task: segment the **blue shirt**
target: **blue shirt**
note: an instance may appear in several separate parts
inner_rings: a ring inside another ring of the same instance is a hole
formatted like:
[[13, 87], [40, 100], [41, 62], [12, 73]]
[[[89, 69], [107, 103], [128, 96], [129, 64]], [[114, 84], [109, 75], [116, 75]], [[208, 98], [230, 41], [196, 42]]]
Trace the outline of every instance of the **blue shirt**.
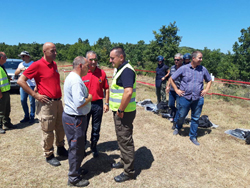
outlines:
[[83, 107], [79, 108], [78, 107], [82, 105], [86, 102], [85, 98], [88, 98], [88, 90], [84, 83], [83, 82], [80, 76], [74, 72], [70, 72], [68, 76], [66, 77], [64, 85], [64, 100], [65, 104], [64, 111], [66, 114], [73, 115], [84, 115], [88, 114], [91, 108], [91, 102], [90, 102]]
[[171, 76], [174, 81], [179, 77], [181, 78], [180, 88], [179, 89], [185, 92], [183, 97], [184, 97], [189, 100], [197, 100], [201, 98], [202, 98], [201, 93], [201, 92], [203, 89], [203, 80], [205, 79], [206, 83], [207, 82], [211, 81], [211, 77], [209, 73], [205, 67], [200, 65], [195, 68], [192, 67], [190, 62], [190, 64], [184, 65], [182, 66]]
[[162, 63], [157, 65], [159, 66], [156, 68], [156, 73], [155, 86], [157, 87], [161, 87], [161, 83], [164, 82], [162, 83], [166, 83], [166, 79], [167, 80], [166, 78], [163, 82], [161, 79], [166, 75], [169, 68], [169, 67], [162, 62]]

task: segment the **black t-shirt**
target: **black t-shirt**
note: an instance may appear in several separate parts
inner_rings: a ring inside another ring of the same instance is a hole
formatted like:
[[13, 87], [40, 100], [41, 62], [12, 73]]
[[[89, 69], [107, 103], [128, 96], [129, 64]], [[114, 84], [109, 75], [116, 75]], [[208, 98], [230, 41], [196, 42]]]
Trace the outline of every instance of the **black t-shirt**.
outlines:
[[[135, 72], [129, 68], [125, 68], [121, 74], [117, 79], [117, 83], [116, 83], [117, 85], [123, 87], [123, 88], [132, 87], [133, 89], [133, 85], [135, 81]], [[125, 62], [118, 68], [117, 72], [125, 65], [129, 62]]]

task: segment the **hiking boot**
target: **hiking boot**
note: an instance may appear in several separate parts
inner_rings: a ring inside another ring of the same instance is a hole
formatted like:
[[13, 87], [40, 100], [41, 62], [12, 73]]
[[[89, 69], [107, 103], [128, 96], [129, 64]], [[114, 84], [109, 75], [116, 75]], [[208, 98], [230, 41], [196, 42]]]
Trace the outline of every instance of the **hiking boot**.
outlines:
[[119, 183], [129, 180], [134, 179], [134, 178], [129, 177], [129, 176], [124, 174], [124, 172], [123, 172], [119, 175], [114, 177], [114, 180]]
[[62, 146], [61, 147], [57, 147], [57, 155], [61, 157], [66, 157], [67, 159], [68, 155], [68, 151], [64, 148], [66, 147]]
[[15, 126], [11, 123], [8, 123], [3, 125], [3, 129], [7, 130], [11, 129], [15, 129], [17, 127]]
[[92, 152], [94, 158], [97, 158], [99, 155], [96, 145], [98, 144], [96, 142], [92, 142], [91, 144], [91, 148]]
[[179, 132], [179, 130], [175, 128], [173, 134], [173, 135], [177, 135]]
[[5, 130], [1, 128], [0, 129], [0, 134], [5, 134]]
[[68, 180], [68, 186], [73, 187], [73, 186], [78, 187], [84, 187], [88, 185], [89, 185], [89, 181], [84, 179], [79, 180], [81, 181], [73, 182], [69, 182]]
[[46, 163], [47, 161], [50, 165], [55, 166], [60, 166], [61, 164], [58, 159], [53, 155], [55, 154], [52, 154], [52, 155], [46, 158]]
[[28, 117], [24, 117], [20, 122], [20, 123], [24, 123], [29, 122], [30, 118]]
[[196, 138], [190, 138], [191, 142], [196, 145], [199, 146], [200, 145]]

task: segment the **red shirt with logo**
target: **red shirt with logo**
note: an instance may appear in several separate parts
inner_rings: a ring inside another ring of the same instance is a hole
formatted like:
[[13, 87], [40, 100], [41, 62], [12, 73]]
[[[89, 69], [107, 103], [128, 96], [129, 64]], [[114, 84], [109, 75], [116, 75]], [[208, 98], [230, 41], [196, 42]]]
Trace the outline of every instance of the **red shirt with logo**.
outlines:
[[58, 72], [56, 63], [54, 61], [51, 63], [47, 62], [43, 57], [41, 59], [37, 61], [30, 65], [28, 69], [27, 69], [22, 73], [29, 79], [30, 79], [34, 78], [37, 86], [38, 92], [39, 94], [48, 96], [50, 98], [57, 99], [55, 98], [60, 98], [62, 95], [60, 85], [60, 75]]
[[87, 74], [87, 75], [82, 77], [82, 79], [84, 82], [84, 83], [89, 90], [89, 92], [92, 96], [92, 101], [94, 101], [99, 100], [104, 98], [103, 88], [105, 90], [109, 88], [108, 79], [107, 81], [106, 73], [102, 70], [97, 67], [93, 73], [90, 69]]

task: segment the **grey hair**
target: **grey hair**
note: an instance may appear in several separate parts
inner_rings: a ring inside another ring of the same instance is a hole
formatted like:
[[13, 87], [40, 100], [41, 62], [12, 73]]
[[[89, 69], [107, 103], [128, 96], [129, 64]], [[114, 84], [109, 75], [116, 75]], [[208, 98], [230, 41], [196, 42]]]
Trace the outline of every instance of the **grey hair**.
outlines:
[[177, 55], [176, 53], [174, 57], [180, 57], [180, 59], [183, 59], [183, 55], [181, 53], [177, 53]]
[[88, 51], [86, 54], [86, 58], [89, 59], [88, 56], [90, 54], [95, 54], [96, 56], [97, 58], [97, 56], [96, 52], [92, 51]]
[[196, 58], [198, 54], [203, 54], [199, 51], [196, 51], [192, 53], [192, 58]]
[[76, 69], [77, 68], [79, 64], [83, 64], [83, 66], [86, 62], [86, 58], [82, 56], [78, 56], [74, 59], [73, 64], [73, 69]]

